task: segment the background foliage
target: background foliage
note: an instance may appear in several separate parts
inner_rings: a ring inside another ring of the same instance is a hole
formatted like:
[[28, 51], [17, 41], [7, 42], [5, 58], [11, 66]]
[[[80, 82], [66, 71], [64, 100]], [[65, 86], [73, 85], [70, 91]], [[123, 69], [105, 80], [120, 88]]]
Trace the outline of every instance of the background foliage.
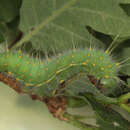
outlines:
[[[104, 49], [104, 50], [108, 47], [115, 37], [119, 35], [115, 42], [117, 46], [113, 53], [115, 59], [120, 60], [127, 59], [130, 55], [130, 2], [127, 0], [99, 0], [101, 1], [93, 0], [43, 0], [39, 1], [33, 0], [0, 0], [0, 42], [1, 47], [7, 46], [12, 49], [17, 49], [21, 48], [25, 52], [32, 54], [39, 54], [44, 57], [57, 54], [68, 50], [75, 47], [80, 48], [88, 47], [91, 43], [93, 47]], [[130, 74], [130, 60], [128, 60], [127, 65], [123, 67], [120, 71], [120, 78], [126, 82], [127, 86], [122, 84], [118, 84], [113, 81], [106, 81], [110, 83], [105, 89], [103, 95], [87, 81], [87, 82], [82, 78], [67, 86], [69, 96], [78, 96], [83, 97], [87, 100], [85, 104], [89, 103], [95, 112], [96, 116], [97, 123], [99, 127], [97, 128], [91, 127], [90, 129], [102, 130], [106, 128], [116, 130], [126, 130], [130, 129], [128, 119], [124, 118], [121, 114], [117, 109], [110, 108], [109, 114], [104, 106], [94, 101], [99, 101], [99, 97], [108, 100], [104, 97], [116, 98], [122, 95], [130, 92]], [[92, 94], [97, 98], [91, 100]], [[69, 105], [75, 104], [74, 99]], [[72, 88], [70, 92], [69, 90], [70, 86]], [[85, 95], [89, 93], [90, 97]], [[75, 107], [78, 107], [77, 103]], [[87, 127], [81, 128], [86, 129]]]

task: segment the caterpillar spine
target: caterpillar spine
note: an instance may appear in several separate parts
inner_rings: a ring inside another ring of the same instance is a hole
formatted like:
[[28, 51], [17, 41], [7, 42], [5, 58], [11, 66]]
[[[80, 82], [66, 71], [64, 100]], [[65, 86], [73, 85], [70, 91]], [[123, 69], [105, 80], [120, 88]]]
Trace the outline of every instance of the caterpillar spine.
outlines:
[[87, 74], [85, 75], [91, 75], [95, 77], [97, 79], [101, 79], [106, 78], [106, 79], [110, 78], [114, 78], [117, 76], [119, 64], [113, 61], [109, 54], [101, 50], [97, 50], [90, 47], [89, 49], [87, 48], [83, 50], [79, 50], [81, 49], [71, 51], [62, 55], [60, 55], [55, 58], [49, 59], [49, 61], [39, 61], [39, 59], [35, 59], [23, 54], [19, 51], [20, 52], [7, 52], [0, 54], [0, 69], [2, 72], [6, 72], [9, 74], [7, 75], [12, 75], [19, 81], [23, 81], [24, 85], [22, 86], [22, 90], [25, 91], [30, 91], [35, 94], [38, 94], [42, 96], [47, 95], [50, 93], [50, 95], [58, 88], [60, 84], [70, 78], [74, 75], [78, 73], [82, 73], [83, 72]]

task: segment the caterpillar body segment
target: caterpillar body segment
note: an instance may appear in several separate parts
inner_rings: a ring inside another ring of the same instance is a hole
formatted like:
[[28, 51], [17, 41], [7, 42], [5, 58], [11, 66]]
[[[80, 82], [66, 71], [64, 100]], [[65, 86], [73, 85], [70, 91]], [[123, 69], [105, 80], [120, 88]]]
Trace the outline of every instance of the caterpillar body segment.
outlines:
[[82, 50], [70, 51], [54, 58], [49, 59], [49, 61], [45, 60], [41, 60], [33, 58], [19, 52], [7, 52], [0, 54], [0, 71], [8, 73], [8, 75], [14, 76], [16, 79], [24, 83], [24, 84], [25, 85], [21, 86], [23, 91], [29, 91], [33, 94], [38, 94], [41, 96], [51, 96], [54, 92], [60, 85], [62, 83], [76, 74], [81, 73], [86, 73], [86, 75], [91, 75], [95, 77], [97, 79], [102, 79], [115, 78], [117, 75], [118, 69], [117, 62], [116, 64], [108, 54], [101, 50], [91, 49], [85, 48], [87, 49]]

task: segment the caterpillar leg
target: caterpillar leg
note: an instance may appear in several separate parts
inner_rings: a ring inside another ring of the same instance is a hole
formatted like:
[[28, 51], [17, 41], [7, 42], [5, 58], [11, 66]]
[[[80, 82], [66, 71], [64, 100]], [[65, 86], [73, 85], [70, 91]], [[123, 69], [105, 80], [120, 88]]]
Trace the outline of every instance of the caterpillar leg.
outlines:
[[44, 100], [44, 101], [46, 104], [49, 110], [52, 114], [53, 116], [61, 120], [67, 121], [68, 119], [63, 116], [63, 114], [66, 108], [66, 99], [63, 97], [46, 97]]
[[17, 80], [16, 82], [16, 79], [6, 74], [7, 73], [0, 72], [0, 81], [8, 85], [10, 86], [8, 87], [10, 87], [16, 91], [16, 92], [21, 93], [22, 91], [20, 87], [20, 84]]

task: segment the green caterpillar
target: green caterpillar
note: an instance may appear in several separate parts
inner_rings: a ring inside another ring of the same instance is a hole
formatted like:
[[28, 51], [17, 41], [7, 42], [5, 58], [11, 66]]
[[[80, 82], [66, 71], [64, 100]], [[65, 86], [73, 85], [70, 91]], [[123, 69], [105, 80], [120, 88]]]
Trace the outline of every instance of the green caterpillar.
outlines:
[[0, 71], [8, 73], [8, 75], [15, 76], [16, 80], [21, 81], [25, 84], [21, 86], [22, 90], [26, 92], [27, 91], [31, 92], [33, 94], [37, 94], [41, 96], [53, 96], [54, 93], [56, 89], [58, 89], [59, 85], [64, 82], [68, 79], [77, 74], [82, 73], [86, 73], [86, 75], [91, 75], [95, 77], [97, 79], [104, 79], [113, 78], [117, 77], [119, 63], [114, 62], [110, 56], [109, 55], [107, 51], [105, 52], [101, 50], [98, 50], [90, 48], [85, 48], [87, 49], [81, 50], [79, 49], [70, 51], [60, 56], [46, 60], [43, 60], [35, 59], [26, 55], [21, 53], [21, 51], [17, 52], [10, 52], [1, 53], [0, 56]]

